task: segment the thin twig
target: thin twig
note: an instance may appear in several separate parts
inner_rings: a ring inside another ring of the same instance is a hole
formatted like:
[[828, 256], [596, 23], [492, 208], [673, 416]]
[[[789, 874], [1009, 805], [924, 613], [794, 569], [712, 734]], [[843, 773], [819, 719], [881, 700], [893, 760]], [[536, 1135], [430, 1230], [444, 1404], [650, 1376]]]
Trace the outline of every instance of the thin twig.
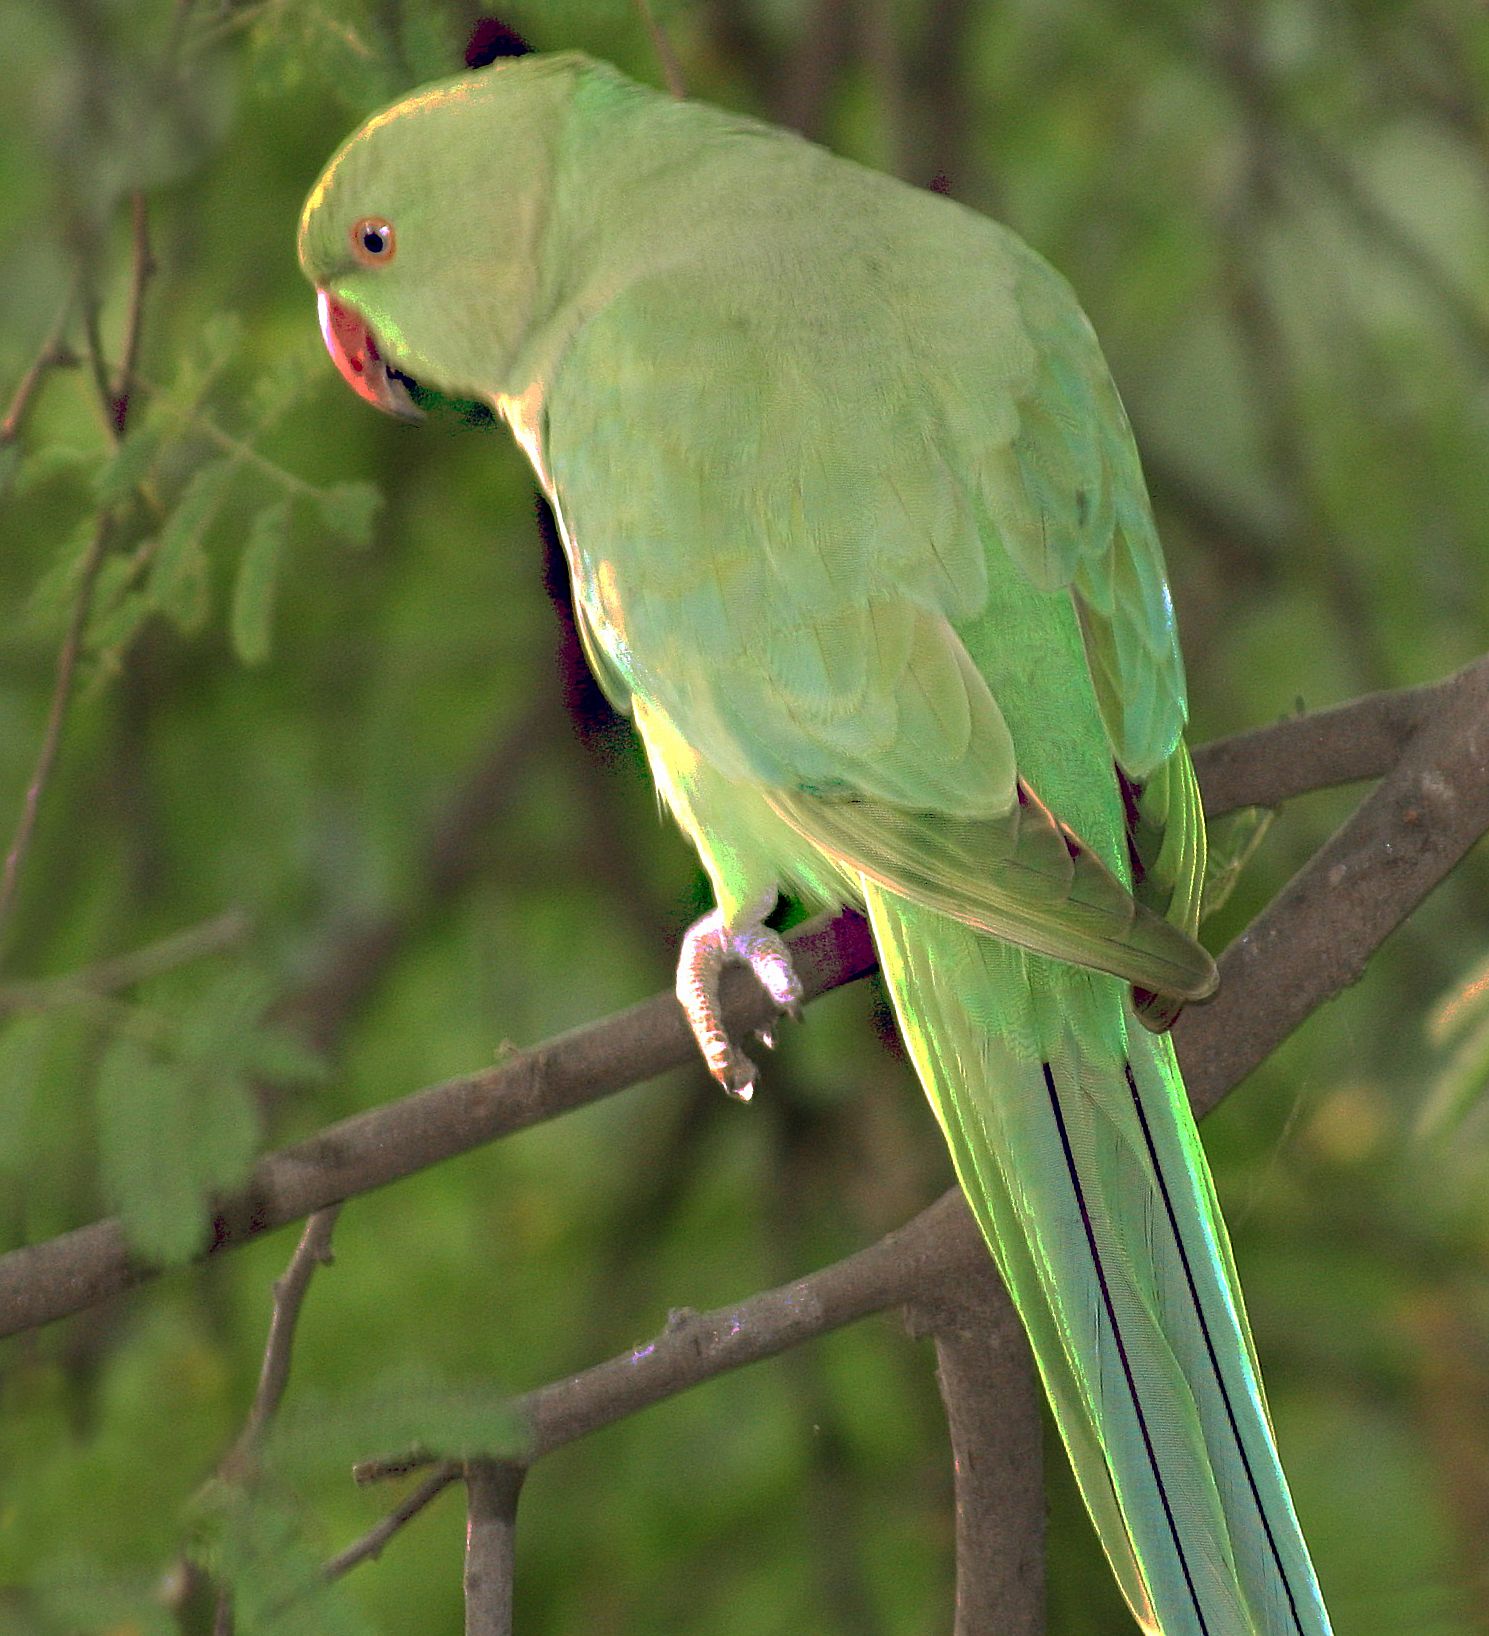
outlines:
[[668, 37], [656, 18], [649, 0], [635, 0], [636, 9], [649, 36], [663, 74], [664, 81], [670, 94], [679, 101], [687, 97], [687, 87], [680, 63]]
[[83, 305], [83, 325], [85, 341], [84, 356], [93, 380], [96, 406], [101, 416], [103, 425], [111, 441], [117, 444], [122, 436], [116, 416], [113, 394], [102, 338], [101, 321], [101, 302], [90, 288]]
[[251, 923], [243, 910], [234, 908], [194, 927], [190, 927], [132, 951], [52, 978], [0, 983], [0, 1012], [38, 1011], [127, 989], [168, 971], [225, 950], [241, 942]]
[[[202, 409], [199, 402], [174, 410], [177, 419], [189, 423], [192, 431], [203, 436], [218, 447], [271, 478], [289, 492], [313, 501], [319, 500], [326, 491], [275, 462], [248, 443], [225, 430]], [[153, 396], [163, 395], [165, 389], [135, 373], [134, 384]]]
[[331, 1239], [343, 1204], [337, 1203], [317, 1211], [309, 1218], [287, 1268], [273, 1286], [273, 1308], [258, 1385], [241, 1434], [220, 1468], [225, 1477], [240, 1471], [253, 1460], [281, 1404], [289, 1379], [295, 1334], [306, 1295], [317, 1268], [332, 1263]]
[[100, 516], [85, 556], [68, 628], [58, 655], [53, 691], [40, 749], [23, 801], [22, 810], [0, 874], [0, 939], [13, 907], [21, 870], [33, 837], [41, 800], [54, 768], [66, 714], [74, 686], [76, 669], [92, 604], [98, 575], [112, 541], [113, 514], [106, 512]]
[[[277, 1413], [288, 1385], [295, 1335], [304, 1301], [317, 1268], [332, 1261], [331, 1238], [342, 1207], [339, 1203], [311, 1214], [284, 1273], [274, 1282], [272, 1312], [258, 1384], [241, 1432], [217, 1466], [217, 1479], [230, 1484], [250, 1484], [254, 1478], [263, 1441]], [[214, 1611], [213, 1636], [234, 1636], [234, 1611], [230, 1584], [218, 1584]]]
[[506, 1462], [472, 1461], [464, 1468], [467, 1491], [467, 1536], [464, 1574], [465, 1636], [511, 1636], [513, 1605], [516, 1513], [525, 1471], [523, 1467]]
[[460, 1462], [450, 1461], [439, 1467], [384, 1516], [377, 1524], [323, 1565], [322, 1576], [328, 1581], [338, 1579], [364, 1561], [376, 1559], [391, 1539], [462, 1474], [463, 1468]]
[[[1226, 762], [1227, 802], [1250, 806], [1276, 787], [1274, 745], [1288, 743], [1296, 754], [1312, 723], [1342, 746], [1315, 781], [1300, 764], [1290, 793], [1386, 772], [1402, 752], [1393, 732], [1406, 702], [1435, 691], [1432, 712], [1372, 801], [1370, 822], [1347, 828], [1302, 870], [1262, 921], [1264, 940], [1247, 933], [1223, 956], [1221, 998], [1185, 1013], [1176, 1031], [1196, 1106], [1207, 1108], [1305, 1016], [1357, 976], [1377, 945], [1442, 879], [1489, 825], [1489, 750], [1483, 742], [1489, 711], [1489, 658], [1431, 689], [1379, 695], [1331, 713], [1244, 736], [1245, 753]], [[354, 1116], [260, 1160], [245, 1190], [222, 1203], [210, 1254], [294, 1221], [330, 1203], [362, 1193], [696, 1059], [696, 1049], [672, 995], [664, 994], [471, 1073]], [[0, 1256], [0, 1336], [28, 1329], [81, 1309], [153, 1275], [130, 1257], [120, 1223], [111, 1217]], [[875, 966], [871, 941], [862, 919], [848, 912], [812, 921], [790, 935], [794, 958], [810, 998], [865, 974]], [[729, 972], [724, 1010], [730, 1028], [742, 1034], [767, 1022], [770, 1006], [745, 972]], [[1285, 997], [1257, 955], [1262, 946], [1290, 949]], [[1201, 768], [1228, 749], [1224, 744], [1195, 757]]]
[[[70, 622], [58, 658], [53, 693], [36, 765], [24, 799], [22, 813], [0, 874], [0, 941], [18, 889], [20, 871], [33, 836], [41, 799], [54, 767], [98, 576], [111, 543], [114, 516], [108, 511], [100, 515], [81, 570]], [[101, 349], [98, 304], [89, 298], [83, 305], [88, 357], [114, 442], [123, 438], [128, 418], [128, 389], [137, 352], [145, 292], [153, 266], [149, 248], [147, 216], [143, 196], [136, 193], [134, 211], [135, 260], [126, 320], [126, 366], [120, 373], [124, 396], [117, 398], [111, 389]], [[65, 325], [71, 299], [57, 322]]]
[[77, 361], [76, 355], [65, 345], [65, 335], [77, 298], [77, 287], [75, 283], [60, 305], [53, 323], [17, 386], [0, 422], [0, 446], [14, 442], [18, 437], [40, 386], [48, 373], [54, 368], [74, 366]]
[[[146, 287], [157, 266], [153, 256], [149, 232], [148, 207], [144, 191], [136, 189], [131, 196], [131, 218], [133, 253], [130, 291], [126, 306], [125, 323], [119, 361], [110, 392], [113, 422], [116, 431], [121, 437], [126, 427], [141, 341]], [[184, 9], [178, 6], [176, 17], [177, 26], [184, 17]]]

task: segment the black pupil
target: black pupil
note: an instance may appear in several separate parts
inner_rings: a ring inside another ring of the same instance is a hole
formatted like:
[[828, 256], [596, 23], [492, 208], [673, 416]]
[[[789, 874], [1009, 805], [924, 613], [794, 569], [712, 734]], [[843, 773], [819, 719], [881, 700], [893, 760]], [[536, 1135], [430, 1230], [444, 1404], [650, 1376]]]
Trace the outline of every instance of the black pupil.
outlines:
[[375, 255], [381, 255], [386, 250], [386, 234], [383, 228], [376, 226], [366, 226], [362, 234], [362, 243], [368, 254]]

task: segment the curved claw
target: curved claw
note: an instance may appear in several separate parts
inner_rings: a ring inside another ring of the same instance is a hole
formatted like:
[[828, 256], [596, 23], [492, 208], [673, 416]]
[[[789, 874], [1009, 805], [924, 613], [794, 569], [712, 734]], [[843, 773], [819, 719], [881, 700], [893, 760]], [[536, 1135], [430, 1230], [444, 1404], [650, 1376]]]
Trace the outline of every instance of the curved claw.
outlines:
[[[755, 1064], [730, 1038], [722, 1020], [718, 982], [724, 965], [734, 959], [748, 966], [776, 1005], [788, 1016], [801, 1018], [803, 991], [782, 938], [755, 918], [737, 932], [728, 931], [718, 910], [696, 921], [685, 933], [677, 967], [676, 993], [711, 1075], [729, 1095], [744, 1102], [752, 1098], [757, 1072]], [[768, 1049], [774, 1047], [775, 1029], [769, 1024], [757, 1034]], [[769, 901], [761, 906], [760, 917], [771, 907]]]

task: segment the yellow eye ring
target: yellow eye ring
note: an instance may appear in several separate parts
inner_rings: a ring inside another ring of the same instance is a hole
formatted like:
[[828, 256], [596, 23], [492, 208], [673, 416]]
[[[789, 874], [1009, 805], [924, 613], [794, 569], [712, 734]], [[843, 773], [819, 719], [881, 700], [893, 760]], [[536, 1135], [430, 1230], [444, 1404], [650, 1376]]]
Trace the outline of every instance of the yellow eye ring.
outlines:
[[359, 220], [351, 227], [349, 237], [354, 258], [363, 265], [371, 267], [385, 264], [393, 259], [397, 247], [392, 224], [380, 217], [368, 217]]

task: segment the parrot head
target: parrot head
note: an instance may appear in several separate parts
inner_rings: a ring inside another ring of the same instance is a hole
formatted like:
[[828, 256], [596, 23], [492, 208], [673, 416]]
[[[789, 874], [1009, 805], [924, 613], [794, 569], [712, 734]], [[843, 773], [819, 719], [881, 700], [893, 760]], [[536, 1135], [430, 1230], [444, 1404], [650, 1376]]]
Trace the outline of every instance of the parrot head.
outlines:
[[536, 316], [540, 266], [553, 189], [554, 151], [583, 57], [569, 54], [512, 59], [423, 88], [370, 118], [342, 145], [311, 190], [301, 215], [298, 239], [300, 266], [316, 289], [322, 335], [337, 369], [360, 398], [400, 418], [418, 419], [417, 388], [488, 402], [506, 388], [516, 355]]

